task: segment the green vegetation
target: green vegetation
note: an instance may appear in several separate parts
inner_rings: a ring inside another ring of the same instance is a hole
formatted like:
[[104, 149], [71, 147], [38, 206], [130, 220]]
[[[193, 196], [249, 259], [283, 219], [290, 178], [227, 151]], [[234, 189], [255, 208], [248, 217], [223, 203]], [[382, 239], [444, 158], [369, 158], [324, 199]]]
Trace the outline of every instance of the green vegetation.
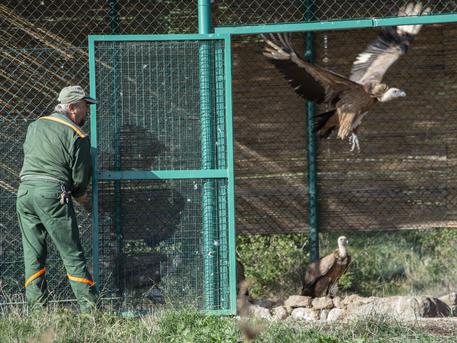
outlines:
[[[336, 248], [337, 236], [345, 234], [349, 240], [349, 250], [354, 260], [347, 273], [341, 280], [340, 287], [342, 292], [353, 293], [365, 296], [412, 295], [429, 295], [436, 296], [454, 291], [457, 283], [457, 248], [457, 229], [433, 229], [429, 230], [419, 230], [372, 232], [342, 232], [320, 234], [320, 251], [323, 256]], [[288, 235], [238, 235], [237, 248], [238, 257], [245, 266], [246, 277], [254, 280], [251, 289], [251, 294], [256, 297], [283, 298], [300, 292], [302, 273], [307, 264], [308, 256], [307, 236], [303, 234], [292, 234]]]
[[[159, 343], [188, 342], [204, 343], [209, 342], [241, 342], [242, 335], [238, 320], [232, 317], [224, 317], [208, 316], [193, 310], [174, 311], [170, 310], [152, 315], [136, 318], [124, 318], [106, 313], [101, 313], [94, 315], [80, 315], [68, 310], [58, 309], [50, 309], [29, 314], [16, 307], [8, 313], [0, 316], [0, 339], [1, 343], [26, 342], [48, 343], [53, 342], [95, 342], [130, 343], [155, 342]], [[254, 342], [308, 342], [312, 343], [365, 342], [455, 342], [457, 338], [457, 327], [447, 327], [439, 323], [434, 327], [419, 327], [417, 323], [408, 325], [384, 320], [380, 318], [373, 318], [362, 321], [343, 324], [313, 324], [292, 321], [278, 322], [268, 322], [262, 321], [250, 322], [250, 326], [260, 331]]]
[[246, 277], [254, 281], [250, 288], [250, 294], [255, 296], [268, 297], [277, 297], [281, 298], [291, 294], [298, 294], [301, 289], [301, 276], [308, 259], [308, 255], [304, 252], [308, 243], [306, 234], [287, 234], [283, 235], [237, 235], [237, 251], [238, 259], [244, 264]]

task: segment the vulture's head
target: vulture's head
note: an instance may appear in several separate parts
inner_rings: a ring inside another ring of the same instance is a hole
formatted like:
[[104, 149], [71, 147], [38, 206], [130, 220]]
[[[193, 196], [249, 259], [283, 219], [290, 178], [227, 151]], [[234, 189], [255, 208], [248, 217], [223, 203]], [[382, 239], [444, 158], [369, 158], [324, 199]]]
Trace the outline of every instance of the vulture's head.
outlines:
[[338, 239], [338, 245], [339, 253], [341, 257], [345, 257], [347, 254], [347, 250], [348, 240], [346, 236], [340, 236]]
[[397, 88], [389, 88], [382, 96], [378, 97], [379, 101], [382, 102], [386, 102], [395, 99], [395, 98], [404, 97], [406, 96], [406, 93], [403, 91]]

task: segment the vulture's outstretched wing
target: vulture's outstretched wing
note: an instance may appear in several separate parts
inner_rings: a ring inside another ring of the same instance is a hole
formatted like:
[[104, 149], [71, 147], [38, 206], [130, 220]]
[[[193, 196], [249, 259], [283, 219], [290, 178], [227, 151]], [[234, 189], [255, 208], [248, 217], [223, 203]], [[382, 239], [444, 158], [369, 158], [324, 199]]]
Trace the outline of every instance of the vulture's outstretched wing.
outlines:
[[360, 85], [340, 75], [327, 70], [304, 60], [297, 55], [291, 42], [291, 33], [284, 33], [278, 34], [261, 35], [266, 44], [263, 53], [278, 69], [282, 73], [289, 83], [294, 89], [296, 93], [306, 99], [318, 102], [334, 103], [338, 98], [342, 92], [357, 89], [363, 90]]
[[[384, 75], [389, 68], [401, 55], [405, 54], [409, 46], [419, 32], [422, 25], [403, 25], [394, 27], [384, 27], [374, 42], [368, 46], [366, 50], [358, 55], [352, 66], [350, 80], [363, 85], [373, 85], [381, 82]], [[427, 15], [432, 11], [429, 7], [423, 10], [422, 3], [411, 3], [399, 9], [398, 16], [406, 16]]]

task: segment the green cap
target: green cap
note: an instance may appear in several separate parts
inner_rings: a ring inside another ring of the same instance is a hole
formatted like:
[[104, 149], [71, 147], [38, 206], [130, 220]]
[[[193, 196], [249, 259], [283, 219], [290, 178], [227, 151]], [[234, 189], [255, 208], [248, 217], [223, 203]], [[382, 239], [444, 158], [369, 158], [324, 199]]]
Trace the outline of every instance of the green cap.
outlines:
[[82, 100], [84, 100], [90, 104], [96, 104], [97, 102], [96, 100], [86, 95], [84, 91], [81, 86], [69, 86], [64, 88], [63, 88], [60, 93], [58, 99], [59, 100], [61, 104], [73, 104], [78, 102]]

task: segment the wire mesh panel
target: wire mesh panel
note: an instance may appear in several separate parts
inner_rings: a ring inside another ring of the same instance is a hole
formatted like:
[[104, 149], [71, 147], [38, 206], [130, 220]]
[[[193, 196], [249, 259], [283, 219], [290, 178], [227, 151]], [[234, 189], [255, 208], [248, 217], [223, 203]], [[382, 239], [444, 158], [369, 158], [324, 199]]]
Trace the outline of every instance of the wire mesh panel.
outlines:
[[206, 169], [210, 175], [218, 170], [224, 173], [230, 164], [227, 159], [225, 90], [226, 80], [224, 68], [225, 40], [175, 40], [171, 37], [166, 40], [149, 36], [137, 39], [118, 36], [107, 42], [102, 37], [94, 39], [94, 86], [99, 100], [96, 112], [97, 142], [97, 167], [101, 170], [98, 183], [100, 280], [110, 295], [121, 298], [127, 307], [146, 306], [163, 302], [179, 305], [190, 305], [209, 310], [234, 310], [229, 288], [232, 284], [229, 265], [230, 249], [234, 249], [233, 244], [229, 247], [229, 193], [227, 177], [215, 176], [209, 179], [202, 174]]
[[[277, 0], [273, 1], [261, 0], [246, 1], [226, 0], [216, 1], [214, 5], [214, 10], [218, 26], [275, 23], [287, 23], [308, 21], [340, 20], [345, 19], [383, 17], [390, 17], [397, 16], [398, 9], [409, 1], [401, 0], [362, 0], [358, 1], [346, 0], [342, 1], [338, 0]], [[426, 6], [431, 8], [433, 14], [445, 14], [457, 12], [457, 4], [451, 0], [429, 0], [421, 2]], [[311, 20], [309, 13], [312, 13]]]
[[[100, 112], [99, 117], [100, 147], [109, 151], [101, 151], [99, 162], [101, 169], [110, 170], [114, 169], [116, 155], [113, 149], [121, 149], [122, 160], [117, 168], [124, 169], [150, 169], [153, 165], [155, 170], [180, 169], [197, 169], [201, 168], [200, 115], [200, 86], [198, 65], [200, 42], [170, 42], [115, 43], [97, 43], [97, 83], [100, 87], [98, 93], [101, 102], [98, 108]], [[116, 137], [121, 137], [121, 141], [117, 141]]]
[[[196, 180], [120, 181], [120, 196], [122, 200], [120, 209], [116, 203], [116, 189], [115, 182], [100, 181], [99, 195], [101, 276], [103, 295], [113, 297], [122, 297], [127, 309], [145, 308], [160, 303], [166, 303], [178, 306], [191, 306], [205, 309], [204, 296], [204, 271], [202, 198], [204, 183], [210, 182], [214, 197], [213, 201], [223, 203], [228, 202], [221, 191], [227, 187], [224, 180]], [[223, 274], [228, 274], [228, 235], [218, 235], [213, 244], [217, 250], [217, 274], [218, 282], [214, 290], [218, 298], [227, 292], [228, 284], [224, 284]], [[219, 227], [228, 227], [227, 212], [216, 211], [214, 225], [211, 229], [215, 232], [219, 232]], [[213, 309], [226, 309], [227, 303], [217, 303]], [[118, 236], [116, 225], [121, 225], [122, 235]]]

